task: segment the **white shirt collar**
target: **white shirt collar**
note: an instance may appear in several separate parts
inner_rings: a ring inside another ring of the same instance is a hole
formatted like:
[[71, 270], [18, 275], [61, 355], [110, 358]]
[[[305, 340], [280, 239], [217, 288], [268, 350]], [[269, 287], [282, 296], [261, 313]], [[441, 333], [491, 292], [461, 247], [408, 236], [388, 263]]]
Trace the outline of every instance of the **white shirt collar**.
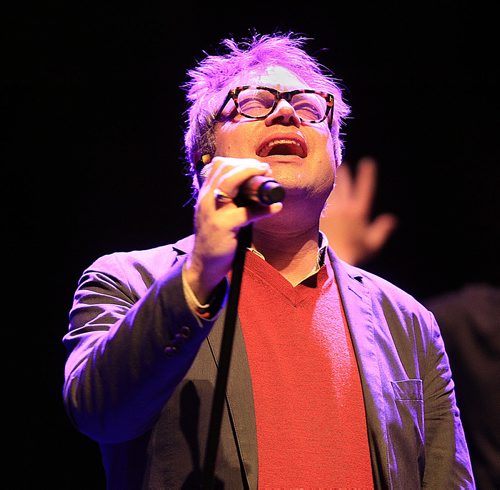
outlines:
[[[310, 273], [305, 279], [318, 272], [321, 267], [325, 264], [326, 251], [328, 247], [328, 241], [327, 237], [323, 232], [319, 231], [318, 247], [318, 251], [316, 265]], [[253, 247], [248, 247], [248, 250], [252, 252], [264, 260], [266, 260], [263, 254]]]

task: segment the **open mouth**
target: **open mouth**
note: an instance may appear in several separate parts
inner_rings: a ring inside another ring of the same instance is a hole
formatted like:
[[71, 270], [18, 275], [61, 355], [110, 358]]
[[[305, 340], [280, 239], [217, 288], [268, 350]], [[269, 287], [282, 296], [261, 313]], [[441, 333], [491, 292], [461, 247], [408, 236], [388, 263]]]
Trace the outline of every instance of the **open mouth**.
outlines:
[[300, 140], [289, 138], [278, 138], [266, 141], [258, 148], [256, 154], [260, 157], [265, 157], [275, 155], [294, 155], [303, 158], [307, 156], [307, 152], [304, 143]]

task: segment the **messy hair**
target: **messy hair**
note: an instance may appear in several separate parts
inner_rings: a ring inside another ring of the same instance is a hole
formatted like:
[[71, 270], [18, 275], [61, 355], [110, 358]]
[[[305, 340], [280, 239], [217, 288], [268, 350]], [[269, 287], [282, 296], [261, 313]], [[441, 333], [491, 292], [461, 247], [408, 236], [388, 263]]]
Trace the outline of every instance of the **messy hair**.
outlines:
[[228, 83], [249, 71], [274, 65], [287, 69], [312, 88], [331, 93], [334, 97], [334, 108], [331, 127], [335, 158], [338, 166], [342, 160], [343, 142], [340, 131], [350, 111], [349, 107], [342, 97], [342, 91], [334, 74], [303, 49], [308, 38], [289, 32], [269, 35], [257, 34], [239, 41], [230, 38], [222, 40], [221, 45], [225, 52], [215, 55], [208, 55], [194, 68], [188, 71], [188, 80], [184, 86], [188, 103], [184, 141], [187, 174], [192, 178], [193, 193], [196, 194], [199, 187], [196, 171], [196, 164], [203, 154], [215, 155], [215, 115], [226, 94]]

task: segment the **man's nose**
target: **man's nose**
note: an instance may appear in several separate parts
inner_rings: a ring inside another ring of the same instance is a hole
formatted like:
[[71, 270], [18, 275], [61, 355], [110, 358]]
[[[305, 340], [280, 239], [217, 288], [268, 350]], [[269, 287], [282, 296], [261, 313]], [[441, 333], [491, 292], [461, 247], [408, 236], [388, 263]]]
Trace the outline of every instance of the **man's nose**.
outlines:
[[278, 103], [274, 111], [266, 118], [266, 122], [269, 122], [269, 124], [278, 123], [288, 125], [294, 125], [298, 127], [300, 126], [301, 121], [294, 108], [287, 100], [281, 99]]

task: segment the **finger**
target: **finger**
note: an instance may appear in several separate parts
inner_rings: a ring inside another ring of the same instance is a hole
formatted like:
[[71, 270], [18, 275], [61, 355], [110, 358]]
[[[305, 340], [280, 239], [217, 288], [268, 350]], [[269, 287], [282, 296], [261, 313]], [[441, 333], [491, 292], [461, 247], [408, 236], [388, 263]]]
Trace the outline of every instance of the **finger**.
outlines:
[[209, 157], [203, 159], [204, 164], [201, 170], [202, 177], [206, 179], [213, 179], [217, 175], [226, 171], [233, 167], [249, 165], [257, 163], [262, 163], [258, 160], [249, 158], [242, 158], [224, 157], [216, 156], [212, 158], [208, 155], [204, 155], [204, 157]]
[[370, 209], [374, 197], [377, 180], [377, 166], [375, 160], [368, 158], [363, 158], [358, 163], [356, 174], [353, 186], [353, 192], [360, 207], [361, 207], [367, 211]]
[[244, 162], [231, 168], [227, 168], [225, 172], [217, 176], [217, 186], [222, 189], [233, 198], [238, 194], [242, 185], [252, 177], [259, 175], [271, 175], [271, 170], [268, 164], [254, 160], [250, 162]]
[[376, 253], [381, 249], [398, 226], [398, 220], [396, 216], [390, 213], [386, 213], [378, 216], [371, 224], [367, 236], [367, 246], [372, 253]]
[[230, 205], [234, 205], [232, 201], [239, 191], [240, 187], [246, 180], [255, 175], [265, 175], [271, 172], [268, 164], [255, 159], [245, 159], [216, 157], [204, 167], [205, 181], [200, 191], [199, 198], [200, 203], [208, 203], [209, 208], [216, 209]]
[[352, 173], [350, 169], [343, 164], [337, 169], [334, 192], [330, 194], [329, 200], [337, 199], [339, 201], [344, 201], [348, 200], [352, 192]]
[[214, 197], [216, 204], [222, 205], [226, 203], [231, 202], [233, 201], [232, 197], [217, 187], [213, 192]]

